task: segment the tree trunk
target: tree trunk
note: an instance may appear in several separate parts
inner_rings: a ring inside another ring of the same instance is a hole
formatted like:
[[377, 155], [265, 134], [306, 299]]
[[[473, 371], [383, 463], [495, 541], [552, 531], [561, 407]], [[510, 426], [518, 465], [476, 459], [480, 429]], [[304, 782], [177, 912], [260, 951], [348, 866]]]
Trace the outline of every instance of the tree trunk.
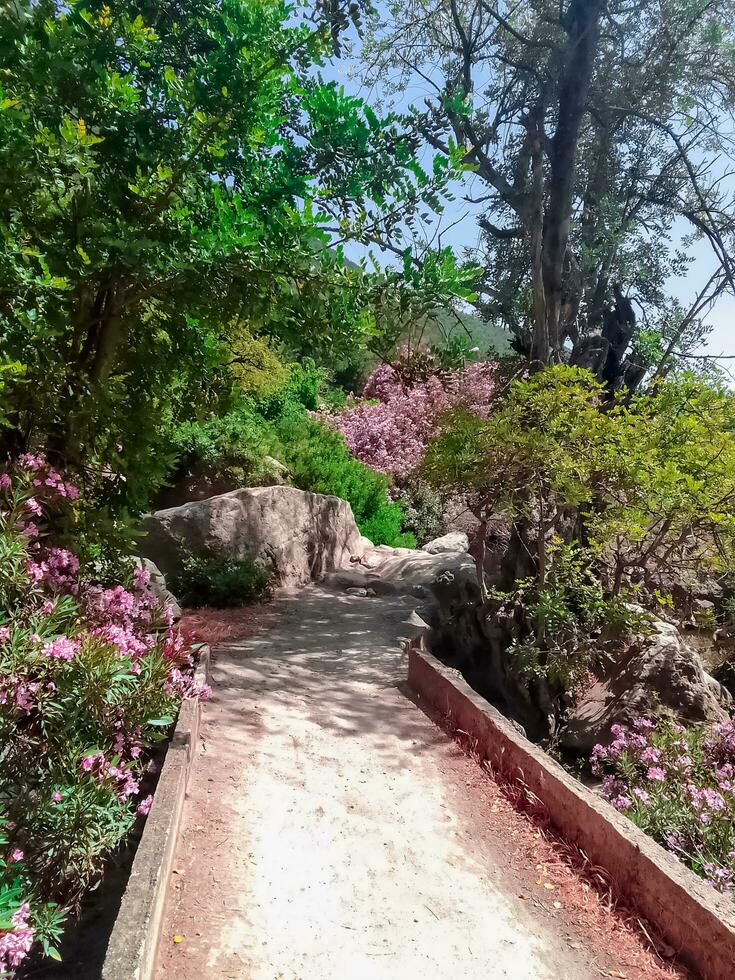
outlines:
[[[545, 328], [548, 339], [551, 360], [557, 356], [565, 339], [562, 335], [561, 322], [563, 299], [563, 276], [573, 201], [577, 150], [581, 123], [585, 110], [597, 50], [602, 0], [573, 0], [564, 18], [568, 39], [560, 58], [562, 67], [559, 85], [557, 126], [551, 144], [548, 189], [543, 239], [543, 279], [545, 298], [545, 327], [536, 322], [536, 332], [540, 335]], [[533, 346], [541, 350], [544, 339], [542, 335]]]

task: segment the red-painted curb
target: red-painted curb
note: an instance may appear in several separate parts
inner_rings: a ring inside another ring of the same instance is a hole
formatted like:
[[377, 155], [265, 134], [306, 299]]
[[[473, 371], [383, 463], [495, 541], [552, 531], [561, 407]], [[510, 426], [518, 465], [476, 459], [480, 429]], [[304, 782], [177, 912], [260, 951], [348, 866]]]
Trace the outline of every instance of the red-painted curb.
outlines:
[[576, 780], [542, 750], [516, 731], [509, 721], [468, 686], [459, 673], [446, 667], [425, 650], [409, 649], [408, 687], [450, 722], [451, 726], [468, 734], [479, 755], [510, 778], [520, 779], [544, 805], [551, 822], [566, 840], [578, 846], [595, 863], [607, 871], [617, 892], [630, 899], [676, 950], [682, 962], [694, 968], [706, 980], [735, 980], [735, 907], [730, 899], [720, 895], [597, 795]]

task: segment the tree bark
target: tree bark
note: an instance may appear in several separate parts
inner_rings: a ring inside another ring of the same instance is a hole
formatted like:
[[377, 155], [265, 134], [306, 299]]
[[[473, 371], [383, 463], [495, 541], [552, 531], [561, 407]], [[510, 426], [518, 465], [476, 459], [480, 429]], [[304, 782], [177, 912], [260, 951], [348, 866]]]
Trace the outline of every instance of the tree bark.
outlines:
[[[559, 85], [557, 126], [551, 142], [547, 208], [545, 216], [543, 243], [543, 276], [545, 299], [545, 328], [548, 338], [551, 358], [558, 354], [565, 339], [560, 333], [563, 296], [563, 274], [572, 212], [577, 152], [581, 122], [585, 111], [598, 43], [602, 0], [573, 0], [563, 20], [569, 37], [560, 58], [562, 67]], [[537, 322], [536, 329], [540, 333], [541, 327]]]

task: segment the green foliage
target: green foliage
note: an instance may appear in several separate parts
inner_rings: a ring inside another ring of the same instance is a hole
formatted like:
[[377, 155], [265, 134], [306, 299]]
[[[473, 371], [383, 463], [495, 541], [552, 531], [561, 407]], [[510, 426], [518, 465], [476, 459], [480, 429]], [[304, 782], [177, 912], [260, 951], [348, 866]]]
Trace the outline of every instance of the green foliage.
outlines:
[[283, 387], [289, 377], [289, 369], [283, 362], [274, 348], [273, 343], [261, 337], [254, 336], [244, 326], [236, 325], [228, 329], [227, 341], [228, 353], [227, 368], [233, 382], [233, 387], [238, 395], [257, 400], [267, 398]]
[[360, 530], [376, 544], [403, 545], [416, 541], [411, 535], [402, 535], [401, 530], [404, 514], [400, 504], [389, 501], [388, 492], [390, 481], [385, 475], [377, 473], [351, 456], [342, 436], [303, 412], [286, 414], [274, 424], [277, 441], [274, 454], [288, 466], [294, 485], [305, 491], [338, 496], [349, 502]]
[[258, 485], [266, 469], [265, 458], [269, 453], [273, 440], [272, 428], [263, 417], [245, 404], [222, 415], [215, 415], [201, 421], [187, 421], [177, 428], [173, 435], [174, 445], [178, 456], [176, 474], [204, 471], [216, 484], [221, 478], [231, 482], [233, 486]]
[[514, 639], [507, 650], [521, 671], [532, 677], [542, 677], [548, 681], [551, 690], [569, 692], [584, 685], [592, 671], [600, 665], [604, 657], [604, 644], [600, 637], [606, 635], [614, 640], [633, 631], [640, 633], [646, 629], [646, 616], [632, 609], [620, 596], [610, 595], [594, 570], [594, 555], [587, 549], [555, 539], [548, 548], [548, 571], [542, 587], [536, 578], [518, 580], [511, 592], [491, 591], [492, 598], [500, 603], [500, 609], [512, 610], [514, 606], [525, 609], [524, 629]]
[[512, 384], [506, 402], [487, 421], [466, 415], [456, 417], [430, 449], [424, 472], [437, 484], [472, 489], [482, 509], [507, 510], [520, 517], [541, 506], [545, 534], [561, 528], [571, 513], [584, 525], [583, 535], [596, 560], [611, 566], [611, 585], [616, 595], [632, 571], [642, 574], [650, 563], [675, 571], [690, 568], [731, 569], [735, 539], [735, 440], [735, 400], [730, 393], [689, 374], [655, 384], [650, 391], [605, 405], [605, 389], [581, 369], [558, 366]]
[[61, 7], [52, 0], [21, 0], [0, 12], [0, 327], [5, 355], [27, 366], [27, 382], [12, 385], [11, 400], [1, 413], [12, 422], [0, 450], [46, 446], [56, 460], [86, 472], [89, 505], [142, 510], [170, 468], [170, 430], [219, 408], [233, 387], [242, 394], [266, 399], [282, 380], [278, 341], [295, 353], [350, 358], [382, 332], [381, 318], [450, 299], [456, 287], [466, 293], [469, 277], [448, 253], [429, 257], [424, 270], [378, 272], [346, 262], [341, 246], [329, 250], [324, 221], [338, 220], [342, 242], [396, 225], [395, 214], [439, 205], [447, 183], [462, 167], [461, 154], [439, 155], [427, 180], [417, 169], [412, 142], [397, 115], [380, 116], [314, 71], [331, 49], [327, 34], [280, 0], [209, 0], [189, 6], [163, 0], [138, 8], [123, 0], [75, 0]]
[[10, 393], [6, 390], [8, 381], [21, 377], [25, 372], [24, 366], [17, 361], [12, 361], [5, 359], [0, 360], [0, 428], [9, 426], [12, 424], [8, 416], [8, 410], [12, 402], [10, 397]]
[[262, 602], [270, 598], [272, 591], [272, 574], [260, 565], [248, 559], [237, 559], [213, 553], [198, 556], [190, 553], [183, 556], [181, 569], [172, 577], [171, 588], [184, 606], [195, 608], [206, 605], [216, 608], [226, 608]]
[[289, 365], [288, 373], [284, 383], [269, 398], [260, 400], [257, 404], [257, 409], [265, 419], [274, 420], [295, 411], [299, 413], [304, 409], [311, 411], [317, 410], [321, 393], [326, 381], [326, 372], [316, 366], [313, 360], [308, 360], [304, 363], [297, 363]]
[[[523, 533], [523, 548], [534, 572], [509, 590], [524, 611], [524, 625], [516, 641], [524, 659], [562, 689], [571, 680], [587, 643], [611, 618], [621, 620], [622, 599], [634, 597], [655, 606], [661, 584], [703, 571], [730, 572], [735, 562], [735, 400], [729, 392], [690, 375], [669, 379], [634, 397], [626, 393], [610, 404], [603, 387], [581, 369], [558, 366], [514, 382], [496, 412], [486, 420], [465, 413], [455, 415], [427, 453], [423, 474], [436, 486], [467, 492], [480, 521], [499, 511], [506, 511]], [[504, 578], [514, 579], [512, 568]]]
[[444, 520], [445, 502], [443, 495], [424, 481], [415, 477], [410, 477], [401, 487], [397, 499], [405, 511], [404, 529], [413, 535], [420, 546], [446, 532]]

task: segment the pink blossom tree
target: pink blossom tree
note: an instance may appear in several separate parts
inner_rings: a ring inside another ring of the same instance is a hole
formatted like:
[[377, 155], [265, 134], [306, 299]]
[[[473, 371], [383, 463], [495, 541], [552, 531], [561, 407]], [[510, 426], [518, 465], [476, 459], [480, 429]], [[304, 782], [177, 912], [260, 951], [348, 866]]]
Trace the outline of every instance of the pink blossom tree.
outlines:
[[378, 364], [365, 383], [362, 399], [351, 399], [342, 413], [333, 419], [333, 423], [342, 434], [349, 448], [357, 458], [374, 469], [390, 475], [399, 481], [410, 475], [422, 463], [429, 441], [438, 433], [442, 416], [452, 408], [462, 406], [484, 417], [490, 412], [496, 389], [496, 365], [489, 362], [473, 362], [458, 370], [433, 372], [425, 379], [411, 383], [404, 381], [396, 369], [386, 364]]

